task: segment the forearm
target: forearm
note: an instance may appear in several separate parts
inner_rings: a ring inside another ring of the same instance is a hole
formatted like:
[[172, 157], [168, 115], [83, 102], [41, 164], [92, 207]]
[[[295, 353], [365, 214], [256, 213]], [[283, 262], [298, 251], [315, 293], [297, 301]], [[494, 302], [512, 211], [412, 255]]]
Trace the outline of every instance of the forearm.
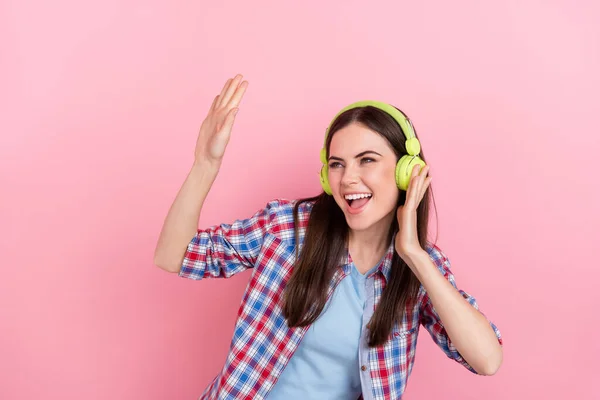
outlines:
[[165, 220], [155, 249], [154, 260], [155, 265], [169, 272], [178, 272], [184, 257], [187, 246], [198, 230], [198, 222], [203, 204], [218, 173], [218, 166], [208, 163], [197, 163], [194, 164], [170, 208]]
[[491, 375], [495, 373], [502, 362], [502, 348], [494, 331], [485, 316], [468, 303], [450, 282], [439, 271], [425, 250], [409, 257], [408, 263], [411, 268], [424, 287], [434, 308], [441, 320], [448, 336], [462, 357], [479, 373], [485, 375]]

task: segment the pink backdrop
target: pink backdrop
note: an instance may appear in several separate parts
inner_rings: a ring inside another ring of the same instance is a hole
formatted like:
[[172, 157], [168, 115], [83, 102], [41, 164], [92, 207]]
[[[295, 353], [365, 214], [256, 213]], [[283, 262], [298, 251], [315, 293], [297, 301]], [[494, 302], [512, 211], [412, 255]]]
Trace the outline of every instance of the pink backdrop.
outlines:
[[421, 335], [416, 363], [406, 394], [406, 399], [593, 399], [600, 391], [592, 383], [598, 371], [600, 317], [597, 256], [600, 193], [597, 180], [599, 143], [597, 118], [600, 83], [600, 7], [597, 2], [568, 0], [483, 2], [473, 0], [421, 2], [304, 1], [296, 7], [280, 1], [184, 2], [107, 0], [102, 2], [5, 0], [0, 3], [1, 92], [0, 181], [1, 258], [0, 301], [0, 399], [195, 399], [223, 365], [248, 272], [227, 280], [196, 282], [180, 279], [153, 266], [153, 251], [163, 219], [191, 164], [197, 130], [213, 98], [229, 76], [241, 71], [250, 82], [220, 175], [206, 203], [200, 223], [204, 225], [246, 217], [273, 198], [309, 196], [318, 192], [319, 149], [328, 120], [344, 105], [366, 97], [392, 102], [406, 111], [414, 121], [432, 170], [440, 226], [438, 243], [450, 257], [459, 286], [472, 293], [503, 332], [506, 360], [494, 377], [477, 377], [446, 358], [426, 335]]

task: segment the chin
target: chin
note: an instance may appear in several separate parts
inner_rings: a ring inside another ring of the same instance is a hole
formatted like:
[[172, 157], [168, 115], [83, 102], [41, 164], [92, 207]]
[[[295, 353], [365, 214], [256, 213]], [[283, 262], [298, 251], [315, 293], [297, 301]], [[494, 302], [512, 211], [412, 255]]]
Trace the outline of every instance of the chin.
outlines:
[[346, 216], [346, 221], [350, 230], [355, 231], [361, 231], [366, 230], [373, 225], [373, 221], [361, 218], [355, 218], [351, 216], [350, 217]]
[[374, 209], [368, 209], [368, 207], [364, 211], [358, 214], [353, 214], [346, 211], [344, 212], [346, 221], [350, 229], [356, 231], [361, 231], [366, 230], [372, 227], [382, 220], [383, 216], [379, 217], [373, 214]]
[[385, 213], [380, 212], [376, 213], [374, 208], [369, 209], [365, 209], [365, 211], [358, 214], [351, 214], [345, 211], [344, 212], [345, 218], [349, 228], [354, 231], [365, 231], [373, 228], [377, 225], [381, 225], [385, 221], [389, 219], [391, 222], [395, 215], [395, 209], [393, 209], [389, 212]]

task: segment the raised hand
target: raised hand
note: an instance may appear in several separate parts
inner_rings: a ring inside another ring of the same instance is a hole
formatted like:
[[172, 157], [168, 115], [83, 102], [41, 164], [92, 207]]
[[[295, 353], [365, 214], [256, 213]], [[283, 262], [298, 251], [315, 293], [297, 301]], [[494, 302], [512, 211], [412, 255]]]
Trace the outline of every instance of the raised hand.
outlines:
[[235, 117], [239, 109], [239, 105], [248, 85], [248, 81], [242, 81], [243, 76], [239, 74], [232, 78], [228, 79], [219, 95], [215, 97], [207, 115], [200, 128], [195, 150], [195, 163], [208, 162], [216, 164], [221, 163], [226, 147], [229, 141]]
[[407, 191], [405, 204], [397, 208], [397, 218], [399, 225], [399, 230], [395, 240], [395, 248], [397, 253], [408, 263], [411, 256], [422, 249], [418, 239], [417, 222], [417, 209], [423, 198], [426, 191], [430, 184], [432, 177], [428, 174], [430, 169], [427, 164], [422, 170], [420, 165], [416, 165], [412, 170], [410, 182]]

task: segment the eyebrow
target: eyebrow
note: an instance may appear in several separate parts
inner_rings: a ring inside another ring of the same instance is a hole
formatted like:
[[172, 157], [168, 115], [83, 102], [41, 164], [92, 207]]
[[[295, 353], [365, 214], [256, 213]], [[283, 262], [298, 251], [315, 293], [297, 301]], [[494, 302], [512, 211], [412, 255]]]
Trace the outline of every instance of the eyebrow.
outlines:
[[[382, 155], [372, 150], [366, 150], [368, 151], [364, 151], [356, 155], [355, 158], [358, 158], [370, 153], [382, 156]], [[342, 158], [334, 156], [330, 156], [329, 159], [330, 160], [337, 160], [344, 161]]]

